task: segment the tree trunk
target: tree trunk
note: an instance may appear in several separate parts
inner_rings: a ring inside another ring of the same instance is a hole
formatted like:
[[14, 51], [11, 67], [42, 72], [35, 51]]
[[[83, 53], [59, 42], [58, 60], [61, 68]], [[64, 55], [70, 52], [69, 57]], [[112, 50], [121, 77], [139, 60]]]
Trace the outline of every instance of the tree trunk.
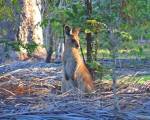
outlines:
[[60, 63], [62, 61], [62, 57], [64, 50], [64, 44], [61, 40], [58, 44], [58, 46], [56, 52], [56, 56], [55, 61], [56, 63]]
[[[87, 33], [86, 35], [87, 47], [87, 62], [91, 62], [92, 60], [92, 34], [91, 33]], [[92, 0], [86, 0], [85, 2], [86, 10], [87, 20], [91, 18], [92, 10]]]
[[53, 37], [50, 24], [48, 24], [45, 34], [46, 34], [45, 37], [46, 35], [46, 39], [45, 39], [47, 46], [48, 44], [47, 49], [48, 50], [47, 55], [46, 62], [49, 63], [51, 62], [51, 58], [53, 53]]
[[117, 51], [118, 50], [117, 46], [118, 48], [117, 43], [117, 39], [113, 32], [112, 27], [110, 30], [109, 40], [110, 38], [110, 45], [111, 45], [110, 49], [113, 62], [112, 69], [112, 74], [111, 72], [112, 76], [112, 81], [113, 81], [112, 85], [112, 89], [114, 96], [113, 95], [114, 99], [114, 107], [115, 111], [120, 111], [119, 100], [118, 101], [117, 90], [116, 86], [117, 84], [117, 78], [116, 69], [116, 65]]
[[[19, 29], [19, 39], [22, 44], [26, 45], [27, 43], [34, 42], [38, 45], [36, 49], [32, 54], [33, 57], [45, 59], [46, 55], [46, 50], [43, 46], [43, 33], [42, 29], [40, 25], [42, 19], [41, 16], [41, 0], [22, 0], [22, 8], [21, 21]], [[29, 56], [26, 49], [21, 47], [20, 56], [19, 54], [19, 59], [24, 60], [28, 58]]]
[[91, 62], [92, 60], [92, 37], [91, 33], [87, 33], [86, 35], [87, 47], [87, 62]]
[[98, 49], [98, 36], [96, 32], [95, 36], [94, 40], [95, 40], [93, 44], [93, 51], [94, 49], [93, 54], [93, 60], [97, 61], [97, 57], [98, 53], [97, 55]]

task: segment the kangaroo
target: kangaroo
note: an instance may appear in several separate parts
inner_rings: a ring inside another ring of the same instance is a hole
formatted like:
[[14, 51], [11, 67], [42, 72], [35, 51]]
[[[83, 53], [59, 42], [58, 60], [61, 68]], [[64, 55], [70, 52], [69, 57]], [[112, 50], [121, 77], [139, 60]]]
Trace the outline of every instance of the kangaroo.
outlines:
[[64, 78], [62, 82], [62, 92], [68, 91], [68, 90], [72, 89], [77, 88], [84, 92], [91, 92], [94, 88], [93, 81], [90, 73], [83, 61], [83, 60], [80, 54], [80, 47], [79, 38], [78, 33], [79, 35], [79, 29], [75, 28], [71, 30], [71, 29], [68, 25], [67, 27], [66, 25], [65, 30], [67, 37], [67, 39], [65, 45], [63, 56], [63, 62]]

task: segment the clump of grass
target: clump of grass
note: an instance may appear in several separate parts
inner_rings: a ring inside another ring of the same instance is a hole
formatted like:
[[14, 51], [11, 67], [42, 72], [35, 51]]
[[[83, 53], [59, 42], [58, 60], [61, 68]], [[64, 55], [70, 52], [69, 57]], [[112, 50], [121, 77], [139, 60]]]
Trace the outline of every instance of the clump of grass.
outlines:
[[150, 75], [142, 75], [140, 76], [135, 76], [137, 77], [135, 78], [140, 80], [136, 83], [143, 84], [148, 81], [150, 81]]

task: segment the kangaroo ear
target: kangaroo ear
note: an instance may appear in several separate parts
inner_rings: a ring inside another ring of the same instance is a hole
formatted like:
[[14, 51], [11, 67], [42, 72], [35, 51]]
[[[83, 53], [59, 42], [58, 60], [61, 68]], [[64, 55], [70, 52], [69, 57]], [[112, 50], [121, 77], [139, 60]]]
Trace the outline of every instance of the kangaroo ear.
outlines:
[[65, 26], [64, 28], [65, 32], [69, 37], [70, 35], [71, 28], [69, 26]]

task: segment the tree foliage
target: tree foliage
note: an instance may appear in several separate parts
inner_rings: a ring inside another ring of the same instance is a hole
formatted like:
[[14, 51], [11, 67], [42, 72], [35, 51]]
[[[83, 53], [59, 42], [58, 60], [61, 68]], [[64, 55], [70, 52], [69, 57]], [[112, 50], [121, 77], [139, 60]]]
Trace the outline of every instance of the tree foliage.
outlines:
[[[93, 0], [92, 3], [92, 13], [89, 19], [86, 13], [86, 6], [85, 1], [81, 0], [43, 0], [43, 5], [46, 10], [43, 15], [43, 22], [42, 20], [41, 25], [44, 29], [48, 24], [50, 21], [53, 32], [58, 38], [63, 38], [63, 26], [67, 24], [71, 26], [80, 27], [82, 32], [81, 36], [81, 40], [82, 46], [86, 47], [85, 46], [85, 37], [84, 37], [86, 33], [92, 33], [94, 40], [93, 47], [96, 43], [98, 47], [97, 49], [101, 48], [102, 49], [110, 50], [111, 46], [111, 44], [109, 40], [109, 31], [113, 31], [118, 40], [117, 45], [118, 43], [118, 50], [123, 49], [127, 49], [138, 53], [143, 52], [143, 47], [142, 47], [136, 43], [139, 39], [143, 39], [147, 40], [150, 39], [150, 5], [150, 1], [148, 0]], [[17, 0], [13, 0], [9, 1], [1, 0], [0, 3], [1, 8], [0, 9], [0, 20], [11, 20], [16, 19], [15, 14], [20, 12], [20, 2]], [[135, 48], [133, 51], [133, 47]]]

